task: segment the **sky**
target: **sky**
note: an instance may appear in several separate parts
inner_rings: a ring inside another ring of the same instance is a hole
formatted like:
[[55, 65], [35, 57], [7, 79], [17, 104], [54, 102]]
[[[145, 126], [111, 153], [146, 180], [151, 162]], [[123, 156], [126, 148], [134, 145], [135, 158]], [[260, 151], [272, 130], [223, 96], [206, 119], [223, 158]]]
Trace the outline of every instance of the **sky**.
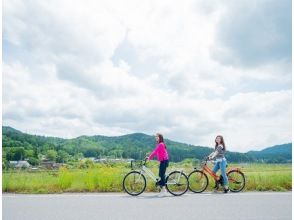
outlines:
[[74, 1], [62, 0], [41, 1], [37, 0], [3, 0], [2, 17], [2, 123], [28, 133], [69, 138], [85, 135], [100, 135], [115, 136], [137, 132], [149, 134], [162, 133], [166, 138], [180, 142], [213, 147], [216, 135], [223, 135], [229, 151], [246, 152], [250, 150], [259, 150], [269, 146], [291, 142], [291, 95], [292, 91], [291, 78], [292, 41], [291, 28], [291, 0], [238, 0], [188, 0], [184, 1], [166, 0], [124, 0], [78, 0]]

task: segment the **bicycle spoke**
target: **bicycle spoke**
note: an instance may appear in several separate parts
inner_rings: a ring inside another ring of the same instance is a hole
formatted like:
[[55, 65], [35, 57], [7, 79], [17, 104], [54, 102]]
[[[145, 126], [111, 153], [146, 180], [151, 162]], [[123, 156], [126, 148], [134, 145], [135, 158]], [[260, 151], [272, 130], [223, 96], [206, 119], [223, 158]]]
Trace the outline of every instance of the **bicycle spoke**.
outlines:
[[236, 171], [232, 171], [228, 173], [228, 177], [229, 185], [230, 190], [234, 192], [238, 192], [242, 190], [244, 188], [245, 184], [245, 179], [244, 175], [240, 172]]
[[126, 175], [125, 179], [124, 177], [123, 186], [126, 192], [132, 195], [137, 195], [143, 192], [146, 186], [146, 181], [143, 175], [138, 172], [134, 171], [133, 171]]
[[168, 176], [167, 181], [167, 187], [168, 191], [174, 195], [181, 195], [185, 193], [187, 191], [188, 187], [188, 181], [186, 176], [182, 173], [178, 171], [174, 171]]
[[189, 189], [194, 192], [197, 193], [203, 192], [207, 187], [208, 183], [208, 180], [205, 174], [201, 171], [193, 171], [189, 176]]

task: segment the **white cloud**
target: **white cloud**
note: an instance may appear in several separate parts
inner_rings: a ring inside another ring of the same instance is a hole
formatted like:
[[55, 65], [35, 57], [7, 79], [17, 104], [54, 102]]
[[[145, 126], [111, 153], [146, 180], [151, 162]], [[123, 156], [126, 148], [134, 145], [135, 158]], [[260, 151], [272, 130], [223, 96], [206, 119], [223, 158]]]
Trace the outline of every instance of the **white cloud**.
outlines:
[[288, 69], [291, 65], [291, 47], [292, 43], [291, 38], [291, 0], [282, 0], [278, 2], [273, 0], [243, 1], [235, 1], [229, 0], [226, 5], [224, 13], [220, 21], [216, 31], [217, 40], [214, 49], [214, 56], [220, 61], [227, 64], [241, 66], [245, 68], [249, 68], [253, 66], [263, 65], [270, 62], [275, 62], [279, 60], [285, 60], [288, 64]]
[[4, 1], [3, 17], [3, 123], [31, 133], [70, 137], [86, 134], [117, 135], [134, 132], [145, 132], [151, 134], [161, 130], [168, 138], [193, 144], [212, 145], [216, 134], [223, 134], [228, 142], [230, 150], [244, 151], [291, 141], [291, 104], [291, 72], [288, 60], [275, 58], [257, 65], [232, 65], [218, 61], [213, 53], [220, 47], [225, 48], [219, 37], [218, 27], [227, 15], [226, 9], [232, 4], [203, 1], [186, 1], [181, 3], [166, 1], [74, 1], [52, 1], [46, 2], [32, 1], [13, 1]]

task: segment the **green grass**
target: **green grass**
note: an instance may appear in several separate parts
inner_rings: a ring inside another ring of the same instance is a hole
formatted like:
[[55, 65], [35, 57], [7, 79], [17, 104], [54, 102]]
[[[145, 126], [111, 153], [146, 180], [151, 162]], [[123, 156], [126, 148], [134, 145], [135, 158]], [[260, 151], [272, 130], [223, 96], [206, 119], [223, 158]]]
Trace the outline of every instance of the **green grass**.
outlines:
[[286, 164], [280, 165], [282, 164], [272, 165], [263, 165], [265, 164], [259, 165], [254, 164], [252, 165], [248, 165], [243, 168], [246, 178], [247, 182], [246, 180], [247, 187], [246, 185], [246, 190], [267, 191], [271, 190], [272, 191], [285, 191], [292, 190], [292, 165], [290, 164]]
[[[122, 182], [125, 174], [130, 171], [130, 167], [125, 164], [108, 165], [96, 164], [94, 168], [82, 169], [70, 169], [62, 168], [57, 171], [44, 171], [40, 172], [16, 171], [3, 172], [2, 177], [2, 192], [28, 193], [50, 193], [73, 192], [122, 192]], [[292, 164], [230, 164], [229, 167], [241, 167], [241, 169], [244, 173], [246, 178], [246, 186], [245, 191], [287, 191], [292, 190]], [[182, 168], [185, 172], [187, 174], [193, 170], [192, 164], [186, 163], [170, 163], [167, 172], [169, 172], [175, 169]], [[146, 191], [155, 191], [156, 189], [154, 183], [148, 178]], [[158, 166], [156, 162], [152, 162], [149, 166], [154, 173], [158, 175]], [[210, 185], [207, 191], [212, 190], [213, 183], [213, 179], [209, 177]]]
[[[227, 170], [231, 168], [237, 167], [241, 168], [241, 170], [245, 175], [246, 183], [244, 191], [287, 191], [292, 190], [292, 164], [258, 164], [229, 164]], [[207, 190], [213, 190], [214, 180], [209, 176], [209, 186]], [[192, 172], [190, 166], [193, 166], [189, 163], [184, 165], [186, 173]], [[208, 165], [211, 167], [212, 169], [212, 165]]]

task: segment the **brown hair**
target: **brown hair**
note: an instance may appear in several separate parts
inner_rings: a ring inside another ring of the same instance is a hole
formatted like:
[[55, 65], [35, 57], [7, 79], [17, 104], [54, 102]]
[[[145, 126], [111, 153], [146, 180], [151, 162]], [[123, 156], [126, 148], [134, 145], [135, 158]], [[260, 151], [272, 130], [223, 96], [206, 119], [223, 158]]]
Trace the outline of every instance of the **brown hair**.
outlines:
[[[159, 133], [158, 133], [155, 135], [159, 137], [159, 139], [158, 143], [164, 143], [164, 140], [163, 135]], [[166, 144], [164, 144], [164, 145], [165, 145]], [[166, 146], [165, 147], [166, 149]]]
[[216, 138], [220, 137], [221, 141], [221, 142], [219, 143], [223, 145], [223, 149], [226, 150], [226, 148], [223, 136], [220, 135], [216, 136], [215, 141], [215, 151], [218, 145], [217, 141], [216, 143]]

